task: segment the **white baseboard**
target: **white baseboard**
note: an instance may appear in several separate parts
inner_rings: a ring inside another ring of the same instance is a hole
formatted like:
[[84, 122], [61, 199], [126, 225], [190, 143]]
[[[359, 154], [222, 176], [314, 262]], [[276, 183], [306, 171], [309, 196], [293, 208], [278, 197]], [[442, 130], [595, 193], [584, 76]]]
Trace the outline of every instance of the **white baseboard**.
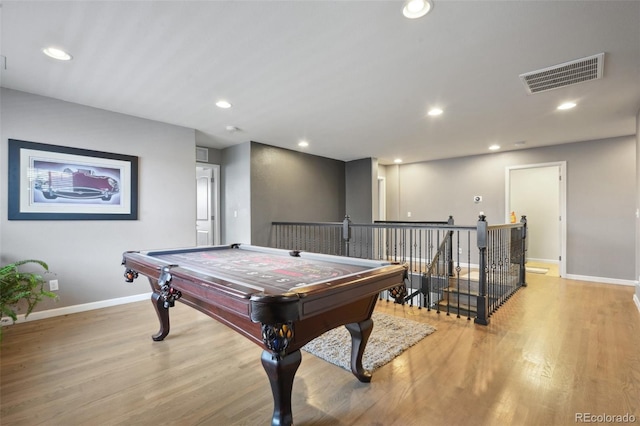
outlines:
[[[18, 315], [16, 323], [28, 322], [81, 312], [109, 307], [146, 300], [150, 300], [151, 292], [142, 294], [88, 303], [41, 311], [33, 312], [26, 318], [23, 314]], [[2, 317], [0, 321], [2, 326], [9, 325], [13, 323], [12, 319], [8, 317]]]
[[555, 265], [559, 265], [560, 262], [556, 259], [555, 260], [551, 259], [545, 259], [531, 258], [529, 257], [525, 260], [528, 262], [543, 263]]
[[640, 311], [640, 300], [638, 298], [637, 294], [634, 294], [633, 299], [639, 311]]
[[628, 286], [634, 286], [639, 282], [632, 280], [628, 280], [609, 278], [598, 277], [568, 274], [561, 278], [564, 278], [574, 280], [594, 282], [606, 284], [610, 284]]

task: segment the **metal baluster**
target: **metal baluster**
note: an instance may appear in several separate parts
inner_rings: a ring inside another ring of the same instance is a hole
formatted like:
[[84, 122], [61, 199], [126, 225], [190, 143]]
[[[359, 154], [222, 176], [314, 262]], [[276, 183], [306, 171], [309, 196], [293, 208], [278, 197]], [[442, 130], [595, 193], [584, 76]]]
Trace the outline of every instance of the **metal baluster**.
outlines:
[[[460, 301], [461, 297], [460, 288], [459, 262], [460, 262], [459, 255], [459, 250], [457, 250], [457, 260], [458, 268], [457, 266], [458, 273], [454, 276], [456, 276], [457, 296], [457, 318], [460, 318]], [[449, 239], [449, 243], [452, 247], [452, 231], [447, 233], [450, 237]], [[457, 236], [457, 246], [460, 247], [459, 234]], [[447, 278], [447, 280], [454, 271], [450, 271]], [[449, 249], [449, 253], [453, 252]]]
[[[471, 308], [471, 235], [471, 231], [467, 231], [467, 280], [468, 306]], [[472, 309], [468, 310], [467, 320], [471, 320], [471, 310]]]

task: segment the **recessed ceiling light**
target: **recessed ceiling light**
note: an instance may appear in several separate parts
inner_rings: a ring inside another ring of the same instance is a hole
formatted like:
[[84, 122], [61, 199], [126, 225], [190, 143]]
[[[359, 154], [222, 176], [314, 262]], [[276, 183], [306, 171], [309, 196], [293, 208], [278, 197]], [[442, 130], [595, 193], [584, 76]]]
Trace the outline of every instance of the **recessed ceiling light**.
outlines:
[[438, 116], [442, 114], [443, 112], [443, 110], [439, 108], [432, 108], [432, 109], [428, 111], [428, 115], [431, 116]]
[[219, 100], [221, 101], [216, 102], [216, 106], [217, 106], [220, 108], [227, 109], [231, 107], [231, 105], [228, 101], [224, 100]]
[[500, 145], [496, 144], [492, 144], [494, 145], [489, 146], [489, 150], [494, 151], [499, 150], [501, 148]]
[[562, 110], [566, 110], [574, 108], [576, 105], [576, 103], [572, 102], [565, 102], [557, 107], [557, 109]]
[[298, 144], [299, 147], [308, 147], [309, 145], [309, 143], [308, 142], [303, 140], [304, 141], [300, 141]]
[[63, 50], [56, 48], [52, 47], [49, 47], [42, 49], [43, 53], [48, 56], [54, 59], [65, 61], [71, 60], [72, 56], [68, 53]]
[[397, 159], [394, 159], [394, 163], [399, 164], [403, 162], [403, 160], [399, 158], [395, 158]]
[[431, 0], [407, 0], [404, 5], [403, 10], [403, 15], [410, 19], [414, 19], [419, 18], [427, 14], [432, 9], [433, 5]]

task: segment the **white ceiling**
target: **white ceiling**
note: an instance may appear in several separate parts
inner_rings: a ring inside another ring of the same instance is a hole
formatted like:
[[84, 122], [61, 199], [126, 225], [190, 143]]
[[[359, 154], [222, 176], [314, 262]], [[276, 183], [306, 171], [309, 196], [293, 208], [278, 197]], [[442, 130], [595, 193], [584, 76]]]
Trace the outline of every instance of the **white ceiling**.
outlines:
[[[250, 140], [346, 161], [374, 156], [386, 165], [398, 157], [410, 162], [488, 153], [488, 145], [499, 143], [503, 151], [636, 134], [636, 116], [640, 107], [640, 1], [436, 1], [431, 14], [413, 21], [401, 16], [402, 1], [57, 1], [1, 1], [1, 53], [7, 60], [1, 75], [1, 86], [108, 110], [196, 129], [197, 145], [221, 148]], [[602, 52], [605, 54], [604, 78], [529, 96], [518, 75]], [[42, 55], [43, 46], [62, 47], [74, 56], [72, 61], [59, 62]], [[556, 111], [557, 105], [570, 99], [579, 105], [571, 111]], [[437, 118], [425, 115], [431, 106], [441, 106], [445, 113]], [[213, 104], [223, 97], [234, 105], [222, 111]], [[304, 138], [311, 144], [303, 150], [296, 144]], [[236, 126], [240, 131], [230, 134], [225, 127]], [[513, 145], [525, 140], [523, 148]]]

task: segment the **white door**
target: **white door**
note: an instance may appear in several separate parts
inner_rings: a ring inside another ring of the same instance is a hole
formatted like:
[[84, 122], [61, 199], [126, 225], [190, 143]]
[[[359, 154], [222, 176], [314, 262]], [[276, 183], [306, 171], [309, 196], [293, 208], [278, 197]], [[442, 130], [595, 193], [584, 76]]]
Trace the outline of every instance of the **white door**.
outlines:
[[218, 214], [219, 209], [218, 202], [218, 186], [219, 166], [199, 163], [196, 167], [196, 246], [216, 245], [220, 243], [219, 235]]
[[566, 275], [566, 253], [565, 245], [566, 237], [566, 205], [565, 162], [558, 162], [512, 167], [508, 167], [506, 175], [506, 220], [509, 221], [511, 212], [515, 213], [518, 223], [522, 215], [527, 216], [528, 235], [528, 247], [527, 256], [529, 260], [548, 263], [558, 264], [560, 277]]

